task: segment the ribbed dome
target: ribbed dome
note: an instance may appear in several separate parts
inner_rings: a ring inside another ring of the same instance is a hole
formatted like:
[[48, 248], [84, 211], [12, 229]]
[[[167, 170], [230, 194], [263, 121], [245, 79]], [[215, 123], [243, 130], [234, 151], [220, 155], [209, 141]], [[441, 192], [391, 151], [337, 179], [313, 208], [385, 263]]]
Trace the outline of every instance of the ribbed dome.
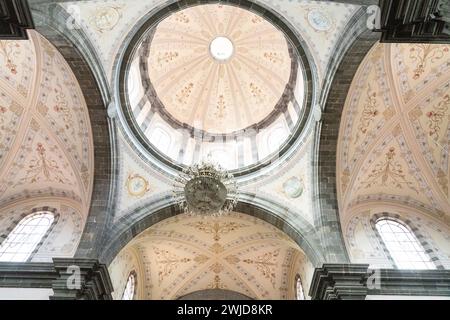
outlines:
[[286, 38], [277, 28], [267, 21], [246, 10], [236, 7], [213, 4], [197, 6], [183, 10], [170, 16], [159, 24], [149, 42], [148, 71], [150, 82], [154, 88], [156, 95], [170, 114], [178, 121], [211, 133], [229, 133], [246, 128], [268, 117], [281, 98], [290, 79], [292, 63]]
[[190, 165], [210, 156], [227, 169], [241, 169], [257, 164], [276, 154], [295, 133], [304, 117], [304, 69], [296, 50], [290, 43], [282, 31], [268, 20], [248, 10], [232, 5], [206, 4], [191, 7], [175, 12], [147, 30], [136, 47], [127, 73], [127, 91], [130, 114], [138, 134], [147, 141], [149, 146], [171, 162], [184, 165]]

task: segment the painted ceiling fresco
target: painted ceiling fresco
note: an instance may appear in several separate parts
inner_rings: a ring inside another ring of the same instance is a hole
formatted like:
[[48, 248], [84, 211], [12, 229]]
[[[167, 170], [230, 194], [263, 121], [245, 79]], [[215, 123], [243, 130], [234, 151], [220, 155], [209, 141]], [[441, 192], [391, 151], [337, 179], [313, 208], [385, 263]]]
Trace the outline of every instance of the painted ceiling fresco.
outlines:
[[[91, 40], [97, 51], [107, 74], [112, 75], [114, 60], [126, 36], [137, 22], [149, 12], [163, 6], [164, 0], [137, 1], [103, 0], [99, 1], [63, 2], [59, 4], [77, 18], [81, 27]], [[360, 6], [328, 2], [300, 0], [296, 1], [284, 0], [260, 0], [261, 4], [280, 12], [297, 31], [307, 44], [318, 72], [319, 82], [323, 79], [325, 71], [342, 31]], [[312, 154], [309, 150], [312, 144], [299, 147], [294, 161], [283, 169], [282, 179], [277, 179], [278, 175], [263, 177], [254, 185], [250, 182], [244, 189], [249, 192], [260, 191], [272, 201], [291, 208], [286, 214], [300, 223], [296, 217], [301, 217], [309, 222], [313, 222], [312, 189], [312, 178], [309, 174]], [[149, 169], [148, 162], [130, 155], [135, 150], [127, 143], [122, 143], [119, 148], [125, 147], [121, 153], [123, 159], [132, 157], [133, 161], [121, 160], [122, 167], [119, 190], [120, 199], [115, 216], [119, 219], [134, 211], [138, 207], [169, 192], [171, 183], [154, 169]], [[149, 137], [155, 135], [165, 147], [157, 149], [175, 160], [179, 158], [179, 143], [183, 142], [183, 138], [171, 136], [164, 127], [154, 125], [152, 130], [159, 129], [157, 133], [147, 131]], [[215, 159], [220, 159], [224, 167], [233, 169], [239, 166], [232, 148], [228, 146], [224, 150], [213, 155]], [[130, 103], [137, 105], [144, 92], [140, 86], [133, 86], [128, 88], [131, 96], [136, 98]], [[190, 164], [194, 148], [194, 143], [188, 143], [184, 155], [183, 164]], [[245, 162], [252, 163], [253, 161], [250, 145], [244, 144], [245, 154]], [[277, 141], [285, 137], [274, 128], [273, 140]], [[204, 153], [211, 153], [215, 150], [212, 145], [209, 149], [205, 147]], [[139, 65], [135, 65], [132, 70], [136, 69], [135, 76], [139, 75]], [[136, 119], [140, 124], [144, 119], [144, 114]], [[261, 141], [270, 141], [270, 137], [265, 136]], [[294, 208], [303, 208], [300, 210], [291, 210]], [[155, 190], [162, 185], [162, 190]], [[154, 116], [155, 123], [159, 118]], [[148, 103], [144, 108], [149, 108]], [[265, 149], [270, 150], [269, 145]]]
[[0, 208], [20, 200], [36, 197], [58, 197], [68, 199], [78, 204], [78, 209], [87, 213], [91, 195], [93, 171], [93, 150], [89, 116], [84, 98], [75, 77], [66, 62], [56, 49], [46, 40], [35, 32], [30, 31], [30, 41], [0, 41]]
[[380, 201], [410, 205], [436, 217], [450, 221], [449, 180], [450, 108], [450, 45], [413, 44], [376, 44], [360, 66], [349, 92], [343, 115], [341, 126], [338, 159], [338, 184], [341, 212], [347, 212], [353, 206], [369, 201]]
[[[75, 26], [79, 25], [86, 33], [95, 47], [104, 66], [105, 71], [108, 77], [112, 76], [114, 60], [110, 58], [116, 56], [126, 36], [140, 18], [152, 10], [161, 6], [166, 0], [150, 0], [146, 1], [134, 0], [95, 0], [97, 1], [61, 2], [62, 6], [75, 17], [72, 22]], [[322, 81], [329, 61], [343, 29], [360, 6], [330, 2], [302, 0], [259, 0], [261, 4], [282, 13], [297, 30], [307, 43], [311, 52], [318, 71], [319, 82]]]
[[138, 284], [141, 280], [140, 299], [174, 299], [196, 291], [207, 289], [225, 289], [235, 291], [256, 299], [287, 299], [293, 297], [295, 275], [300, 272], [309, 273], [302, 276], [309, 280], [312, 267], [296, 244], [276, 228], [256, 218], [238, 213], [233, 213], [224, 217], [216, 218], [206, 218], [183, 215], [170, 218], [153, 226], [136, 237], [117, 257], [110, 266], [110, 271], [116, 291], [116, 298], [120, 299], [128, 274], [133, 271], [137, 272]]
[[[282, 32], [268, 21], [247, 10], [228, 5], [208, 4], [188, 8], [172, 14], [147, 32], [142, 41], [137, 43], [126, 76], [126, 102], [123, 109], [130, 114], [129, 126], [134, 126], [144, 140], [143, 144], [175, 163], [190, 165], [209, 157], [228, 170], [242, 169], [274, 156], [299, 127], [304, 115], [304, 79], [303, 68], [297, 55]], [[226, 49], [229, 41], [230, 56], [226, 59], [214, 57], [214, 51]], [[220, 39], [226, 42], [221, 45], [215, 46]]]
[[172, 189], [173, 181], [146, 162], [142, 161], [124, 137], [123, 133], [119, 132], [118, 137], [118, 141], [120, 153], [118, 159], [119, 171], [120, 173], [117, 179], [118, 189], [115, 215], [114, 216], [114, 223], [130, 214], [140, 207], [145, 207], [159, 199], [172, 195]]
[[[170, 114], [177, 120], [190, 126], [216, 134], [233, 132], [247, 128], [267, 118], [278, 103], [290, 82], [292, 63], [287, 40], [281, 31], [266, 20], [244, 9], [227, 5], [211, 4], [188, 8], [178, 12], [165, 19], [158, 25], [149, 42], [148, 68], [149, 78], [157, 96]], [[218, 37], [223, 37], [231, 42], [233, 51], [228, 60], [217, 60], [213, 55], [214, 41]]]

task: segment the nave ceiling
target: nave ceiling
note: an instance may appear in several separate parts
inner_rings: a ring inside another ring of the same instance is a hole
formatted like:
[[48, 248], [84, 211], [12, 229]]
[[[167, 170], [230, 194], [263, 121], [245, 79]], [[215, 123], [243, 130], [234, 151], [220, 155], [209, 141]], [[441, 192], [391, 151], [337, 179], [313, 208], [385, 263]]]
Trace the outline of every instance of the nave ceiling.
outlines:
[[385, 207], [399, 205], [408, 206], [448, 223], [450, 222], [449, 180], [450, 108], [450, 45], [412, 44], [376, 44], [360, 66], [348, 95], [341, 124], [338, 158], [338, 192], [340, 196], [341, 219], [348, 221], [350, 212], [357, 213], [353, 208], [384, 203]]
[[[448, 182], [450, 172], [448, 155], [449, 133], [450, 54], [448, 46], [430, 45], [384, 45], [376, 44], [360, 67], [348, 96], [343, 115], [338, 154], [337, 173], [340, 213], [344, 223], [364, 205], [383, 203], [385, 208], [397, 204], [414, 208], [448, 224], [450, 208]], [[0, 155], [0, 208], [25, 198], [46, 196], [60, 198], [73, 202], [79, 211], [86, 214], [89, 207], [92, 184], [92, 143], [89, 120], [82, 94], [70, 69], [51, 45], [33, 30], [30, 41], [13, 44], [2, 43], [0, 61], [4, 66], [0, 79], [2, 107], [0, 146], [4, 150]], [[314, 229], [317, 215], [314, 203], [315, 191], [312, 167], [314, 153], [313, 120], [293, 153], [272, 171], [261, 171], [240, 181], [244, 195], [255, 195], [282, 210], [276, 214], [298, 228]], [[152, 163], [127, 135], [131, 134], [113, 109], [120, 107], [114, 103], [109, 106], [110, 116], [118, 121], [116, 135], [117, 151], [116, 202], [112, 222], [123, 221], [137, 211], [161, 198], [169, 200], [174, 170], [165, 171]], [[260, 1], [284, 15], [304, 40], [312, 63], [316, 86], [325, 78], [333, 51], [343, 31], [359, 7], [334, 3], [306, 1]], [[114, 59], [123, 48], [125, 37], [139, 19], [163, 2], [110, 1], [61, 2], [61, 7], [71, 11], [80, 9], [82, 27], [96, 49], [113, 89], [116, 79]], [[177, 296], [177, 292], [168, 290], [156, 293], [162, 297]], [[150, 256], [150, 248], [133, 243], [137, 251], [147, 250]], [[243, 294], [256, 295], [252, 288], [240, 289]], [[205, 288], [207, 283], [202, 283], [197, 289]]]
[[[312, 265], [294, 242], [278, 229], [259, 219], [241, 213], [233, 213], [224, 217], [216, 218], [182, 215], [170, 218], [153, 226], [140, 234], [121, 251], [109, 267], [117, 297], [121, 296], [130, 272], [136, 272], [138, 281], [137, 295], [138, 299], [176, 299], [193, 292], [209, 289], [223, 289], [238, 292], [254, 299], [294, 299], [295, 280], [298, 273], [305, 279], [311, 279], [313, 269]], [[309, 282], [305, 281], [305, 291], [309, 286]]]
[[93, 180], [93, 148], [90, 121], [83, 95], [76, 79], [67, 63], [57, 50], [44, 38], [34, 31], [29, 31], [29, 41], [0, 41], [0, 186], [0, 208], [25, 200], [43, 198], [60, 198], [74, 203], [82, 215], [86, 216], [89, 207]]

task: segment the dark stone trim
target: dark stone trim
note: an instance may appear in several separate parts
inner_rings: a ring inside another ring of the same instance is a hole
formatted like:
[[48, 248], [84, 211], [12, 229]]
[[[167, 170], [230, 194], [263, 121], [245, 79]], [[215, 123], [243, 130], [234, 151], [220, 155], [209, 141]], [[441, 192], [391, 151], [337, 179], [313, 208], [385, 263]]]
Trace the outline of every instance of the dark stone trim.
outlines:
[[319, 101], [323, 111], [321, 121], [317, 123], [315, 130], [315, 145], [313, 165], [315, 180], [314, 201], [316, 209], [315, 224], [321, 239], [321, 243], [324, 248], [326, 256], [325, 261], [331, 263], [346, 263], [350, 262], [343, 237], [340, 223], [336, 181], [336, 166], [338, 138], [342, 113], [351, 84], [359, 66], [370, 49], [379, 38], [379, 35], [367, 29], [366, 23], [367, 17], [364, 9], [361, 9], [349, 23], [335, 49], [336, 55], [330, 62], [328, 66], [329, 74], [325, 80], [324, 89]]
[[52, 283], [57, 277], [56, 271], [52, 263], [0, 263], [0, 288], [52, 288]]
[[[108, 117], [107, 110], [109, 96], [108, 89], [102, 79], [101, 72], [95, 66], [95, 54], [89, 46], [89, 40], [80, 36], [76, 42], [71, 42], [78, 36], [73, 34], [66, 28], [65, 11], [57, 4], [47, 9], [49, 12], [39, 11], [33, 7], [33, 13], [37, 23], [36, 30], [49, 40], [58, 50], [70, 66], [82, 90], [88, 109], [93, 136], [94, 154], [94, 183], [89, 214], [76, 256], [95, 258], [100, 247], [100, 243], [106, 229], [106, 225], [114, 204], [111, 198], [114, 190], [113, 155], [114, 144], [112, 140], [114, 129], [114, 121]], [[54, 18], [58, 17], [57, 22], [45, 15], [48, 14]]]
[[233, 174], [238, 177], [253, 173], [271, 164], [274, 157], [278, 158], [289, 150], [292, 146], [297, 138], [301, 135], [306, 124], [309, 118], [313, 96], [313, 65], [311, 55], [306, 50], [307, 46], [301, 37], [284, 17], [271, 9], [265, 7], [261, 4], [253, 2], [249, 0], [207, 0], [203, 1], [193, 0], [178, 0], [171, 3], [164, 7], [158, 7], [147, 14], [132, 32], [134, 36], [125, 42], [125, 48], [122, 48], [123, 54], [119, 54], [115, 64], [118, 74], [115, 85], [120, 96], [120, 102], [123, 107], [122, 112], [130, 130], [136, 138], [138, 142], [151, 156], [170, 168], [177, 170], [183, 170], [182, 166], [171, 161], [149, 146], [146, 139], [139, 128], [134, 122], [134, 116], [127, 111], [126, 82], [126, 78], [131, 60], [134, 56], [137, 47], [146, 35], [147, 30], [151, 29], [154, 25], [172, 13], [195, 5], [211, 3], [219, 3], [238, 6], [251, 11], [269, 20], [283, 32], [293, 48], [297, 50], [297, 54], [303, 66], [303, 71], [305, 87], [305, 98], [303, 112], [296, 131], [291, 135], [289, 140], [281, 147], [279, 151], [267, 159], [259, 160], [257, 164], [233, 171]]
[[369, 265], [357, 264], [326, 264], [321, 268], [317, 268], [314, 273], [310, 288], [309, 294], [313, 300], [364, 300], [367, 294], [366, 281], [368, 269]]
[[[49, 297], [52, 300], [112, 300], [111, 292], [113, 288], [106, 265], [99, 264], [97, 260], [81, 259], [71, 259], [55, 258], [52, 263], [0, 263], [0, 288], [42, 288], [53, 289], [54, 295]], [[74, 267], [79, 268], [79, 289], [69, 289], [68, 284], [74, 284], [71, 278], [75, 276]]]
[[[377, 4], [379, 3], [379, 0], [318, 0], [316, 1], [323, 2], [323, 1], [330, 2], [334, 2], [347, 4], [351, 4], [365, 6]], [[44, 4], [49, 3], [60, 2], [64, 3], [65, 2], [76, 2], [87, 1], [85, 0], [29, 0], [31, 3], [36, 4]], [[234, 0], [235, 3], [239, 0]], [[202, 0], [198, 0], [199, 2]]]
[[380, 30], [382, 33], [381, 42], [386, 43], [450, 43], [450, 33], [449, 29], [450, 23], [448, 22], [449, 16], [443, 16], [450, 13], [442, 10], [444, 7], [444, 2], [448, 4], [448, 0], [410, 0], [406, 1], [392, 0], [380, 0], [381, 16]]
[[[77, 65], [81, 72], [90, 73], [94, 78], [102, 99], [105, 106], [107, 106], [111, 100], [109, 84], [100, 59], [91, 41], [82, 28], [75, 23], [73, 28], [68, 28], [68, 22], [73, 20], [72, 16], [61, 6], [56, 2], [38, 5], [30, 1], [32, 15], [36, 25], [36, 31], [44, 35], [51, 34], [59, 35], [63, 40], [62, 46], [71, 46], [84, 61], [84, 65]], [[55, 47], [59, 49], [57, 39], [53, 42], [49, 39]], [[65, 56], [61, 49], [60, 52]]]
[[350, 299], [365, 300], [368, 295], [417, 296], [450, 296], [450, 270], [408, 270], [386, 269], [378, 269], [370, 270], [368, 264], [326, 264], [316, 269], [311, 283], [310, 292], [311, 298], [315, 300], [346, 300]]
[[[54, 267], [58, 275], [57, 279], [53, 281], [52, 286], [54, 294], [50, 299], [53, 300], [112, 300], [113, 287], [109, 275], [106, 265], [99, 264], [97, 260], [83, 259], [55, 259], [53, 261]], [[68, 288], [68, 284], [72, 284], [74, 282], [70, 279], [77, 275], [73, 271], [73, 267], [79, 268], [80, 274], [79, 282], [80, 286], [78, 289], [72, 289]]]
[[27, 0], [0, 0], [0, 40], [27, 40], [28, 38], [27, 31], [25, 30], [34, 28], [34, 23], [30, 11]]
[[380, 277], [380, 289], [368, 289], [368, 295], [387, 295], [422, 296], [445, 296], [450, 297], [450, 270], [409, 270], [387, 269], [379, 269]]

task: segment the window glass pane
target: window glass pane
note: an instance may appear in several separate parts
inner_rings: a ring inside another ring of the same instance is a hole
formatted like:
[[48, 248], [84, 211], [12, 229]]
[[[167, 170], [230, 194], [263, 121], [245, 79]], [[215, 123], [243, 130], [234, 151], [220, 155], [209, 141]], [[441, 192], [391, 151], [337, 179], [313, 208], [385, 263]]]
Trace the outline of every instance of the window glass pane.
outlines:
[[168, 152], [171, 145], [171, 138], [169, 134], [164, 130], [160, 128], [156, 128], [153, 132], [149, 141], [161, 151], [164, 153]]
[[136, 280], [134, 274], [130, 274], [122, 297], [122, 300], [132, 300], [134, 299], [135, 285]]
[[54, 214], [47, 212], [39, 212], [28, 216], [21, 220], [0, 246], [0, 262], [26, 262], [50, 227], [54, 220]]
[[382, 239], [385, 244], [398, 268], [403, 269], [435, 269], [435, 266], [415, 235], [404, 225], [392, 219], [383, 219], [376, 222], [376, 227]]
[[296, 296], [297, 300], [305, 300], [302, 284], [301, 279], [300, 277], [297, 277], [296, 288]]

